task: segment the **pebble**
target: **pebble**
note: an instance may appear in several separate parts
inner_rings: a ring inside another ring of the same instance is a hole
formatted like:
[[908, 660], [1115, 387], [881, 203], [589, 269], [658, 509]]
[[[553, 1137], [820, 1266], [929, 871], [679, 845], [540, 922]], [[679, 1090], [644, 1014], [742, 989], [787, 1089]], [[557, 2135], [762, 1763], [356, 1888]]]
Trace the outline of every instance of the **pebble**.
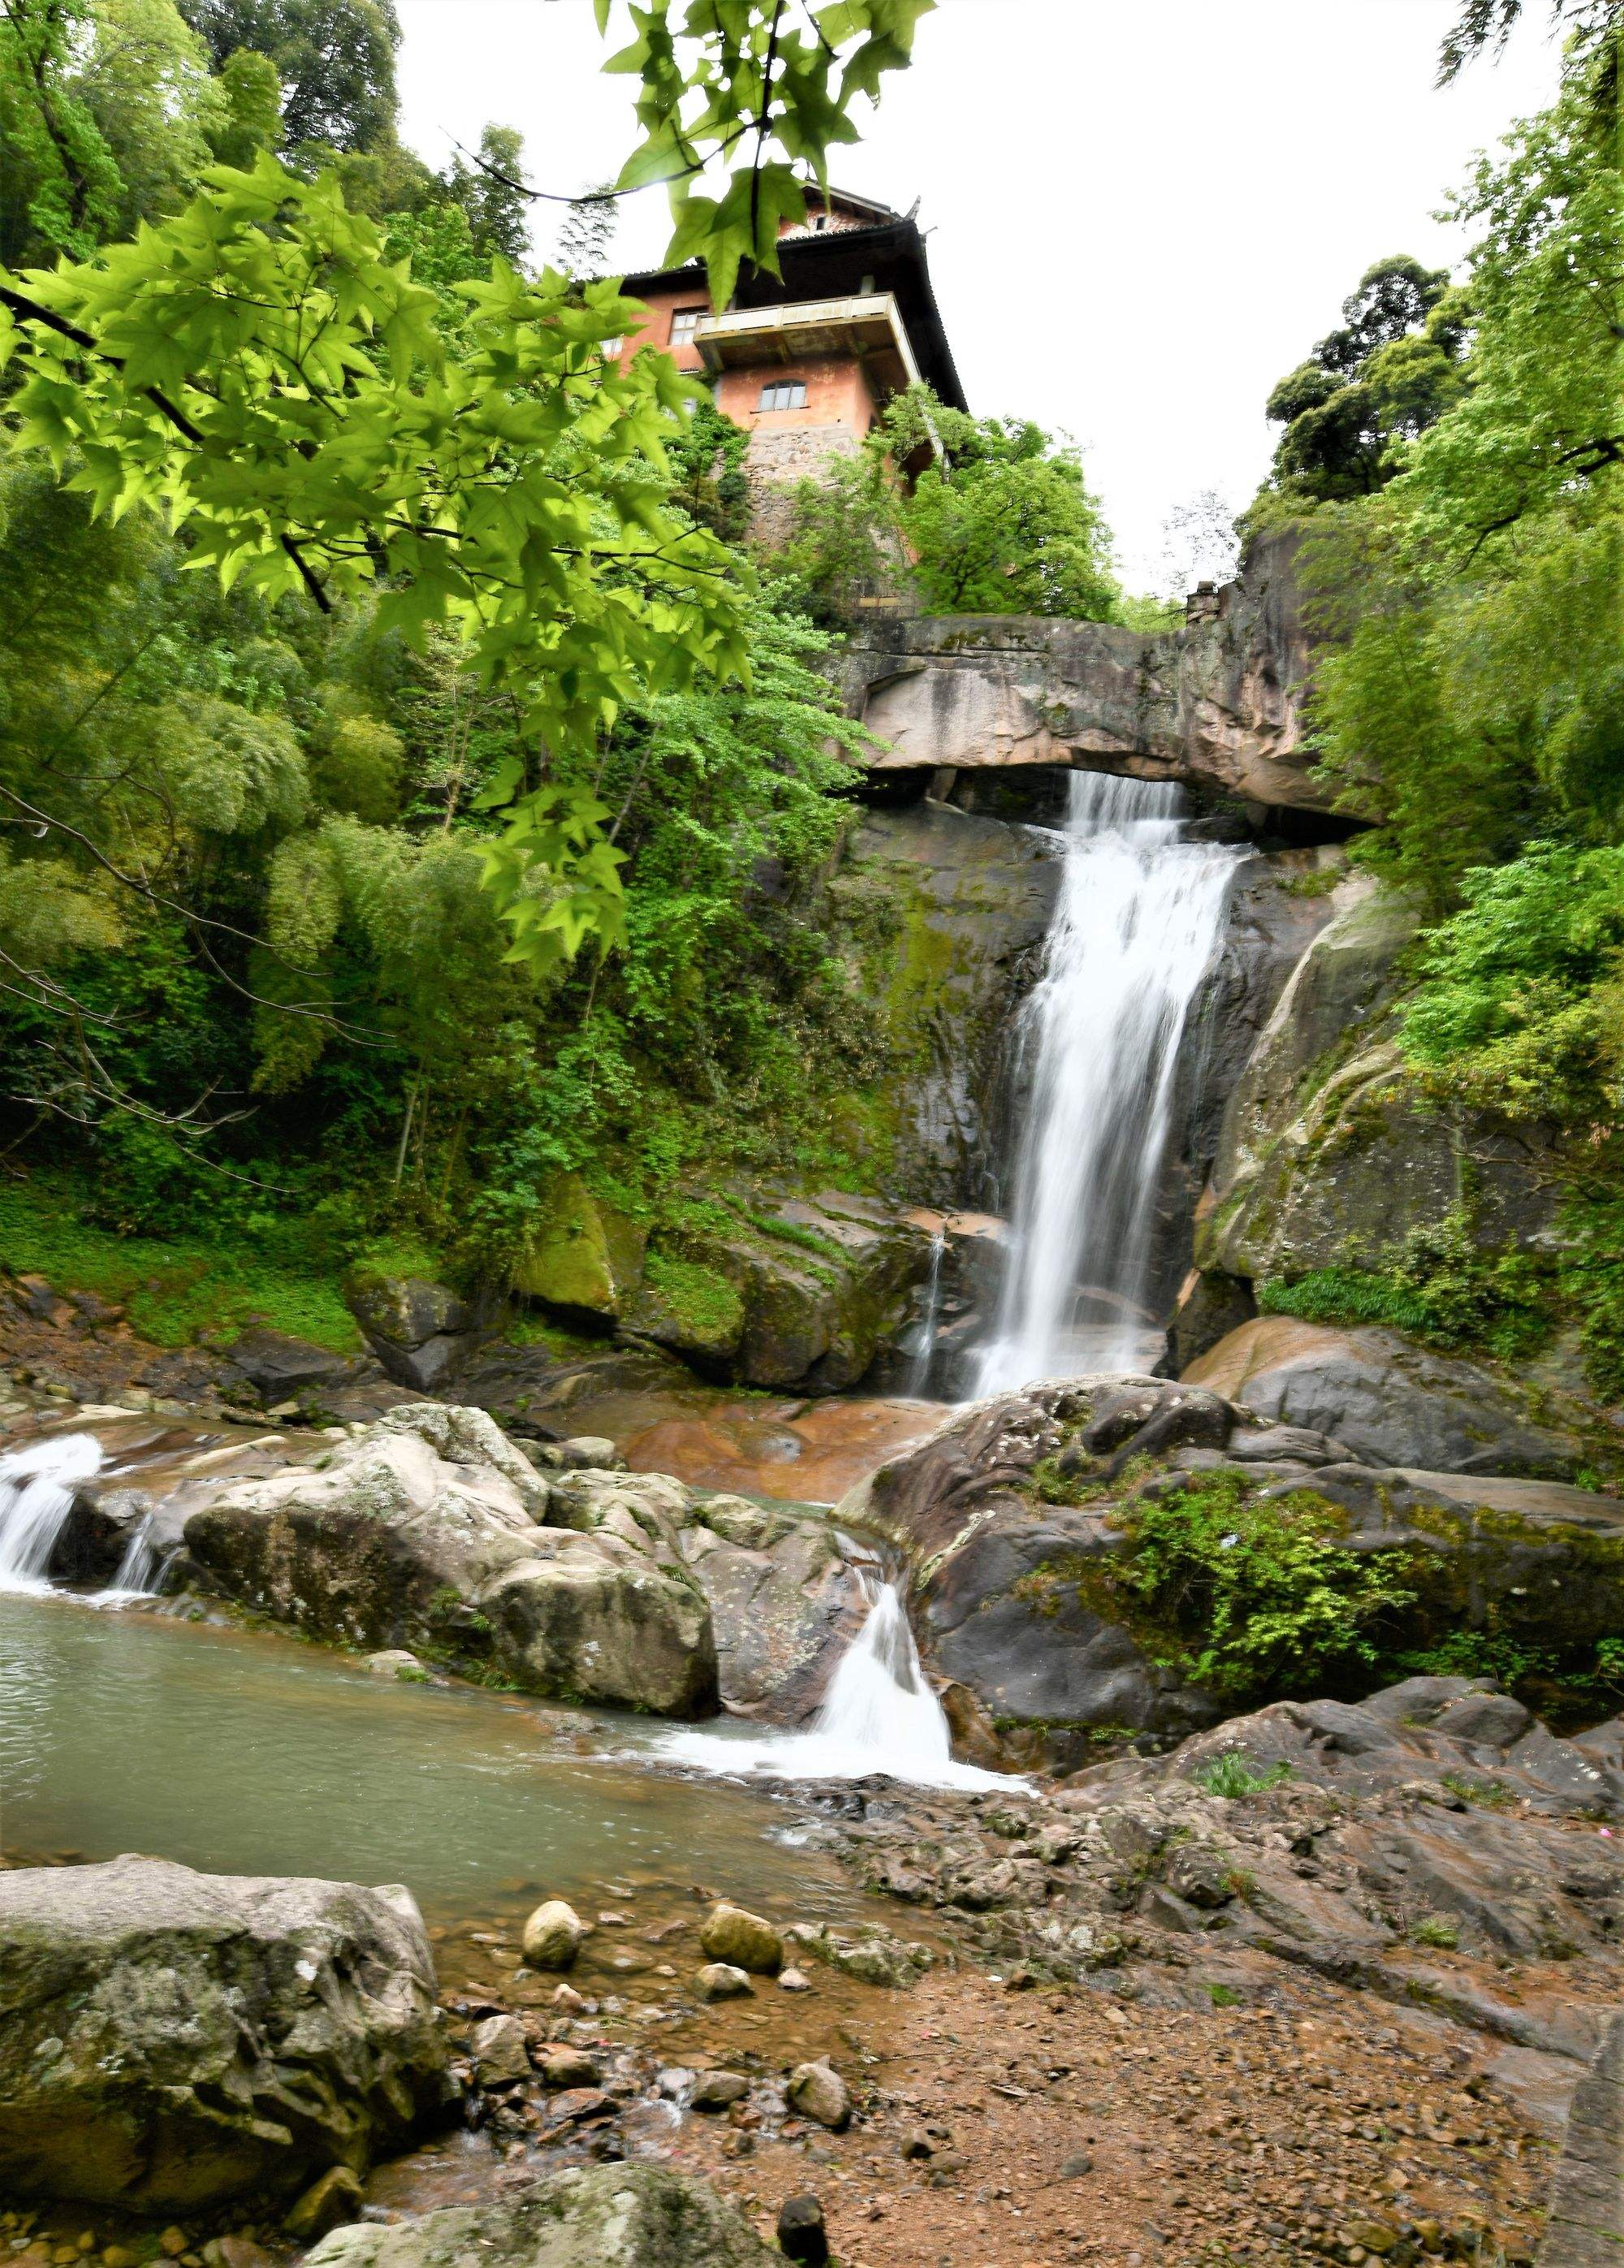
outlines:
[[777, 1979], [780, 1989], [792, 1992], [804, 1992], [812, 1990], [810, 1981], [803, 1971], [794, 1967], [787, 1967], [782, 1970]]

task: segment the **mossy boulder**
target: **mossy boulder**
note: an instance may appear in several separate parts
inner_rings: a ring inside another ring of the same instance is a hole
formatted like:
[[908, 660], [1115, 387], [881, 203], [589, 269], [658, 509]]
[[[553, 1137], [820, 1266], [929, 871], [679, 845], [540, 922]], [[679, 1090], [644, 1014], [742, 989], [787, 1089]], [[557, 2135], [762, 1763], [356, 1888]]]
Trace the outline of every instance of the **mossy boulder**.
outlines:
[[209, 1875], [165, 1861], [125, 1857], [102, 1866], [0, 1871], [0, 2186], [8, 2197], [53, 2197], [151, 2214], [206, 2211], [253, 2191], [293, 2194], [334, 2164], [362, 2174], [377, 2157], [399, 2150], [454, 2099], [427, 1934], [409, 1892], [317, 1881]]
[[930, 1235], [909, 1214], [877, 1198], [741, 1183], [697, 1189], [680, 1206], [649, 1256], [645, 1285], [626, 1316], [627, 1325], [716, 1373], [751, 1385], [835, 1393], [856, 1386], [900, 1339], [914, 1313], [915, 1293], [931, 1265]]
[[547, 1190], [542, 1226], [531, 1251], [512, 1273], [512, 1289], [520, 1296], [537, 1300], [566, 1318], [615, 1319], [624, 1312], [641, 1284], [646, 1232], [628, 1216], [594, 1194], [577, 1174], [555, 1175]]
[[1421, 929], [1422, 909], [1408, 898], [1358, 876], [1338, 886], [1333, 917], [1300, 958], [1226, 1106], [1209, 1197], [1197, 1224], [1194, 1256], [1200, 1270], [1253, 1283], [1337, 1267], [1382, 1268], [1413, 1233], [1468, 1219], [1473, 1241], [1487, 1251], [1549, 1244], [1560, 1198], [1548, 1171], [1550, 1139], [1538, 1126], [1511, 1128], [1487, 1114], [1437, 1108], [1425, 1096], [1397, 1044], [1400, 1007], [1413, 978], [1409, 955]]
[[[1246, 1627], [1227, 1627], [1216, 1656], [1210, 1615], [1185, 1604], [1136, 1553], [1150, 1507], [1167, 1507], [1180, 1535], [1206, 1521], [1216, 1545], [1219, 1527], [1275, 1539], [1267, 1612], [1275, 1629], [1307, 1602], [1304, 1587], [1328, 1580], [1356, 1603], [1338, 1644], [1312, 1664], [1312, 1690], [1368, 1680], [1372, 1660], [1437, 1647], [1513, 1647], [1539, 1658], [1557, 1681], [1593, 1672], [1597, 1643], [1624, 1626], [1624, 1503], [1547, 1480], [1437, 1472], [1361, 1462], [1349, 1445], [1305, 1425], [1268, 1425], [1205, 1386], [1112, 1376], [1044, 1385], [970, 1408], [927, 1443], [886, 1466], [844, 1501], [836, 1516], [884, 1537], [911, 1563], [915, 1629], [927, 1665], [956, 1686], [982, 1737], [990, 1725], [1009, 1759], [1070, 1769], [1088, 1760], [1095, 1736], [1184, 1734], [1251, 1700], [1304, 1690], [1301, 1662], [1275, 1644], [1249, 1656]], [[1317, 1538], [1332, 1556], [1329, 1576], [1294, 1560], [1293, 1539]]]

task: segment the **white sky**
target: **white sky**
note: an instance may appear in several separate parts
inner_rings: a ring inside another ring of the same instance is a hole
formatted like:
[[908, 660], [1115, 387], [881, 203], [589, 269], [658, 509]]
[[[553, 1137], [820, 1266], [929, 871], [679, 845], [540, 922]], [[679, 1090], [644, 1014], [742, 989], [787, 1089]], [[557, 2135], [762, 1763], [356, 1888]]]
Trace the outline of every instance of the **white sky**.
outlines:
[[[1274, 381], [1304, 357], [1370, 261], [1402, 250], [1437, 265], [1459, 258], [1460, 237], [1432, 217], [1479, 151], [1553, 94], [1558, 59], [1536, 0], [1503, 59], [1477, 63], [1449, 90], [1433, 88], [1436, 48], [1460, 0], [944, 0], [920, 26], [913, 69], [893, 81], [863, 138], [831, 168], [836, 182], [906, 209], [920, 195], [934, 285], [973, 409], [1030, 415], [1079, 441], [1132, 587], [1156, 583], [1168, 512], [1213, 489], [1238, 510], [1266, 468], [1273, 440], [1261, 406]], [[400, 0], [404, 136], [437, 167], [490, 121], [520, 128], [534, 185], [568, 195], [614, 173], [632, 141], [631, 79], [602, 77], [590, 0]], [[658, 189], [627, 201], [612, 257], [628, 269], [657, 263], [668, 232], [665, 196]], [[535, 247], [548, 251], [559, 208], [539, 207]]]

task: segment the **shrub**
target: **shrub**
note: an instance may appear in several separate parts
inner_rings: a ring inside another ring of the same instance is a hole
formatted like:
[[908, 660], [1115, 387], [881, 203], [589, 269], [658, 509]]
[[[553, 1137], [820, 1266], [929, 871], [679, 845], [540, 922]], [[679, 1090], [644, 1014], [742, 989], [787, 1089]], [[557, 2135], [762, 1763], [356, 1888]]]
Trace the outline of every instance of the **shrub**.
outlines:
[[1338, 1541], [1346, 1521], [1339, 1509], [1307, 1490], [1273, 1498], [1254, 1496], [1244, 1474], [1222, 1469], [1137, 1499], [1122, 1515], [1129, 1543], [1106, 1580], [1176, 1640], [1167, 1663], [1183, 1675], [1228, 1697], [1314, 1690], [1337, 1675], [1380, 1659], [1377, 1632], [1385, 1619], [1415, 1598], [1405, 1582], [1409, 1563], [1400, 1554], [1357, 1555]]
[[1257, 1769], [1243, 1750], [1232, 1749], [1195, 1771], [1192, 1778], [1209, 1795], [1231, 1801], [1265, 1792], [1287, 1782], [1292, 1776], [1292, 1766], [1284, 1761]]

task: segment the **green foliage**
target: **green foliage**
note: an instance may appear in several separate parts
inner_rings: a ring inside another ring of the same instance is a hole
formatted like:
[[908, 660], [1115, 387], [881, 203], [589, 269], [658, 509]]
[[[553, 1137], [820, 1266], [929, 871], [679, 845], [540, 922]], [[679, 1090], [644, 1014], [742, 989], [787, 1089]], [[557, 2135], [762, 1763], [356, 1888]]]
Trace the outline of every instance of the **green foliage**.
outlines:
[[1448, 1918], [1437, 1915], [1421, 1917], [1411, 1927], [1409, 1934], [1414, 1942], [1425, 1947], [1452, 1950], [1457, 1949], [1459, 1943], [1459, 1928], [1458, 1923]]
[[1129, 1546], [1112, 1565], [1108, 1581], [1159, 1628], [1179, 1634], [1172, 1660], [1179, 1673], [1229, 1697], [1312, 1690], [1380, 1658], [1382, 1624], [1413, 1599], [1399, 1554], [1357, 1555], [1337, 1540], [1346, 1522], [1335, 1508], [1307, 1490], [1264, 1499], [1238, 1471], [1219, 1470], [1139, 1496], [1121, 1515]]
[[1109, 563], [1109, 538], [1097, 503], [1086, 488], [1080, 457], [1029, 420], [973, 418], [942, 403], [928, 387], [916, 387], [892, 401], [856, 457], [798, 490], [783, 563], [819, 620], [849, 622], [859, 598], [898, 579], [905, 558], [926, 613], [1031, 613], [1091, 620], [1117, 618], [1121, 599]]
[[1510, 1360], [1531, 1351], [1549, 1335], [1554, 1292], [1549, 1272], [1523, 1253], [1488, 1250], [1477, 1243], [1467, 1215], [1458, 1211], [1408, 1233], [1385, 1270], [1336, 1265], [1311, 1271], [1293, 1280], [1265, 1279], [1256, 1288], [1260, 1311], [1331, 1325], [1378, 1324], [1414, 1334], [1444, 1347], [1488, 1352]]
[[349, 1246], [341, 1224], [327, 1215], [311, 1220], [302, 1233], [286, 1219], [246, 1207], [216, 1215], [207, 1233], [151, 1235], [132, 1228], [112, 1207], [102, 1221], [86, 1219], [85, 1190], [74, 1184], [37, 1177], [0, 1185], [0, 1254], [14, 1273], [43, 1273], [51, 1282], [124, 1305], [132, 1328], [160, 1347], [180, 1347], [202, 1336], [226, 1344], [250, 1323], [261, 1323], [345, 1354], [360, 1351], [359, 1334], [337, 1290], [336, 1271]]
[[1397, 256], [1375, 263], [1343, 306], [1343, 325], [1319, 342], [1308, 360], [1278, 383], [1268, 398], [1265, 414], [1284, 428], [1275, 451], [1272, 477], [1275, 491], [1298, 505], [1369, 496], [1385, 484], [1398, 468], [1398, 445], [1422, 432], [1459, 399], [1464, 387], [1458, 362], [1465, 336], [1465, 307], [1450, 290], [1447, 271], [1429, 271], [1409, 257]]
[[1195, 1771], [1192, 1776], [1209, 1795], [1233, 1801], [1267, 1792], [1289, 1781], [1292, 1776], [1292, 1765], [1282, 1760], [1261, 1768], [1255, 1766], [1243, 1749], [1231, 1749]]
[[276, 67], [283, 92], [283, 133], [287, 145], [314, 144], [338, 151], [365, 151], [393, 136], [397, 104], [393, 67], [400, 32], [393, 0], [181, 0], [182, 13], [208, 45], [217, 70], [225, 73], [235, 55], [246, 50], [262, 55]]

